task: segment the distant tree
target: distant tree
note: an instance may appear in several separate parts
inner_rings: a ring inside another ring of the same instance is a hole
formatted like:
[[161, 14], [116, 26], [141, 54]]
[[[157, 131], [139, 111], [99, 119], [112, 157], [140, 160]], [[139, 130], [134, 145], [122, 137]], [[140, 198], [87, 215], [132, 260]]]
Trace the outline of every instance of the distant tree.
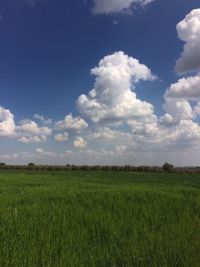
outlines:
[[66, 164], [66, 168], [64, 168], [68, 170], [71, 169], [71, 165], [70, 164]]
[[163, 167], [162, 167], [164, 171], [168, 172], [172, 172], [174, 168], [175, 167], [171, 164], [166, 162], [167, 163], [164, 163]]
[[35, 164], [31, 162], [31, 163], [28, 164], [28, 167], [35, 167], [36, 165]]
[[7, 165], [4, 163], [0, 163], [0, 167], [5, 167]]

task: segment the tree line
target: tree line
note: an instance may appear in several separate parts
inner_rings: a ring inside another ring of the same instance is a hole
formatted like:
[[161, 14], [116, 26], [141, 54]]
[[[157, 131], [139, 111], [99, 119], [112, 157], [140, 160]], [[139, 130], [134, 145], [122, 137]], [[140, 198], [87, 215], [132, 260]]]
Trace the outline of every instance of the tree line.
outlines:
[[109, 165], [104, 166], [100, 165], [91, 166], [87, 165], [76, 165], [66, 164], [65, 166], [49, 165], [38, 165], [34, 163], [30, 162], [29, 164], [25, 165], [8, 165], [5, 163], [0, 163], [0, 169], [7, 170], [53, 170], [57, 171], [66, 170], [73, 170], [92, 171], [98, 170], [111, 171], [115, 171], [136, 172], [155, 172], [159, 173], [163, 172], [174, 173], [172, 172], [181, 173], [200, 173], [200, 167], [175, 167], [171, 164], [166, 162], [162, 165], [164, 166], [144, 166], [146, 165], [141, 166], [123, 165], [125, 166]]

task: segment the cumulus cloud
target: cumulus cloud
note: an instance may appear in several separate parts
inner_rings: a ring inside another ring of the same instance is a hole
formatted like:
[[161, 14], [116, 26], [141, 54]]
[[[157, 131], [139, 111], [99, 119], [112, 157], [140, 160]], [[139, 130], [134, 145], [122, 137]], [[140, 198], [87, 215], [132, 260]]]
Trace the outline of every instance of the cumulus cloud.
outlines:
[[149, 138], [151, 137], [156, 138], [157, 136], [157, 132], [159, 131], [158, 126], [158, 121], [156, 116], [154, 115], [146, 117], [145, 117], [140, 120], [132, 120], [134, 119], [128, 120], [128, 122], [127, 123], [132, 130], [132, 134], [135, 136], [139, 136], [141, 138], [139, 139], [144, 138], [146, 139], [147, 137]]
[[13, 136], [15, 133], [15, 127], [14, 116], [11, 112], [11, 111], [0, 106], [0, 136]]
[[69, 134], [66, 132], [62, 134], [59, 133], [55, 135], [55, 140], [58, 142], [64, 142], [68, 140]]
[[0, 136], [11, 136], [15, 135], [15, 127], [14, 116], [9, 109], [6, 109], [0, 106]]
[[193, 113], [192, 108], [190, 104], [187, 100], [176, 99], [170, 98], [166, 98], [166, 101], [164, 105], [165, 110], [171, 115], [174, 117], [172, 118], [183, 119], [192, 119], [193, 117]]
[[51, 135], [52, 132], [50, 128], [46, 127], [42, 127], [38, 126], [38, 124], [33, 121], [29, 120], [25, 120], [21, 121], [19, 126], [17, 126], [17, 130], [20, 132], [25, 133], [35, 134], [42, 135], [40, 134], [47, 135]]
[[79, 116], [77, 117], [73, 117], [72, 114], [70, 114], [66, 116], [65, 119], [60, 121], [56, 122], [55, 127], [57, 130], [67, 130], [80, 131], [86, 129], [88, 126], [87, 122]]
[[138, 60], [128, 56], [121, 52], [117, 52], [113, 54], [105, 57], [100, 61], [99, 66], [91, 70], [91, 73], [96, 76], [94, 87], [94, 89], [90, 91], [88, 95], [81, 95], [77, 101], [77, 106], [81, 114], [96, 123], [114, 123], [121, 122], [130, 118], [139, 118], [153, 115], [153, 106], [149, 103], [139, 100], [133, 90], [138, 82], [150, 80], [151, 81], [155, 79], [151, 72], [145, 65], [141, 64]]
[[198, 141], [200, 145], [200, 125], [194, 120], [199, 116], [200, 108], [200, 74], [196, 74], [198, 75], [180, 79], [175, 83], [172, 84], [167, 90], [164, 96], [165, 102], [163, 106], [167, 113], [159, 119], [159, 122], [162, 127], [164, 127], [165, 143], [172, 144], [176, 147], [176, 146], [180, 146], [184, 147], [185, 145], [192, 147]]
[[[168, 114], [172, 115], [174, 118], [185, 119], [191, 119], [195, 117], [198, 113], [198, 104], [200, 100], [200, 75], [196, 75], [198, 76], [183, 78], [178, 80], [176, 83], [172, 84], [165, 94], [165, 102], [164, 107]], [[192, 108], [191, 102], [193, 102], [193, 106]]]
[[177, 24], [177, 28], [178, 36], [181, 40], [185, 42], [185, 43], [182, 54], [176, 63], [176, 71], [180, 73], [186, 73], [184, 72], [199, 70], [200, 68], [200, 9], [194, 9], [180, 22]]
[[198, 73], [193, 76], [183, 78], [172, 84], [167, 90], [164, 96], [165, 102], [163, 106], [166, 112], [166, 114], [159, 119], [159, 123], [162, 128], [164, 128], [165, 138], [165, 144], [170, 144], [175, 148], [180, 147], [184, 148], [185, 146], [190, 147], [195, 147], [198, 143], [200, 146], [200, 126], [196, 120], [200, 114], [200, 73], [197, 72], [200, 68], [200, 9], [195, 9], [190, 12], [177, 26], [178, 37], [185, 42], [184, 48], [180, 58], [176, 61], [176, 72], [183, 73], [194, 71]]
[[159, 118], [159, 122], [161, 126], [167, 127], [171, 127], [177, 125], [178, 121], [179, 120], [177, 120], [170, 115], [170, 114], [167, 113], [165, 114]]
[[167, 132], [165, 132], [166, 136], [166, 142], [167, 140], [169, 144], [173, 146], [175, 145], [175, 149], [178, 147], [176, 146], [181, 146], [181, 148], [184, 148], [185, 146], [192, 147], [198, 143], [199, 145], [200, 143], [200, 129], [199, 124], [191, 120], [180, 120], [179, 124], [175, 125], [177, 126], [173, 128], [174, 129]]
[[87, 142], [81, 137], [77, 137], [74, 141], [73, 143], [75, 148], [82, 148], [83, 149], [87, 147]]
[[145, 6], [155, 0], [94, 0], [94, 5], [92, 9], [93, 14], [105, 14], [122, 12], [128, 10], [130, 10], [132, 6], [136, 6], [140, 5], [141, 6]]
[[166, 98], [173, 98], [186, 99], [195, 100], [199, 98], [200, 98], [200, 73], [199, 75], [186, 78], [179, 79], [178, 82], [175, 83], [170, 86], [165, 95]]
[[52, 131], [50, 128], [46, 127], [41, 127], [36, 123], [34, 121], [28, 120], [22, 120], [17, 126], [14, 120], [14, 116], [11, 112], [11, 111], [2, 107], [0, 107], [0, 136], [9, 137], [15, 137], [19, 140], [17, 141], [28, 144], [29, 143], [37, 143], [44, 142], [47, 140], [47, 136], [51, 135]]
[[16, 132], [18, 137], [18, 141], [24, 143], [37, 143], [44, 142], [48, 139], [46, 138], [52, 134], [52, 130], [50, 128], [46, 127], [41, 127], [36, 123], [34, 121], [28, 120], [22, 120], [18, 126], [16, 126]]
[[[98, 126], [96, 131], [89, 135], [90, 140], [101, 141], [109, 140], [109, 145], [107, 141], [107, 146], [111, 147], [113, 145], [118, 152], [122, 153], [125, 145], [127, 151], [137, 151], [142, 148], [146, 151], [161, 150], [169, 148], [174, 149], [182, 142], [192, 143], [192, 138], [198, 141], [199, 135], [199, 125], [193, 121], [195, 109], [196, 114], [200, 111], [199, 102], [194, 110], [190, 102], [196, 100], [198, 96], [199, 80], [198, 76], [191, 77], [180, 79], [178, 82], [171, 85], [166, 92], [164, 105], [166, 112], [160, 119], [154, 113], [154, 107], [150, 104], [137, 98], [134, 90], [139, 81], [155, 80], [155, 78], [149, 69], [144, 65], [140, 64], [138, 60], [129, 57], [122, 52], [117, 52], [112, 55], [106, 57], [101, 60], [98, 67], [94, 68], [92, 72], [96, 77], [94, 89], [90, 91], [88, 95], [83, 95], [78, 98], [77, 103], [78, 108], [82, 115], [92, 120]], [[118, 126], [119, 130], [113, 130]], [[170, 146], [173, 142], [173, 148]]]

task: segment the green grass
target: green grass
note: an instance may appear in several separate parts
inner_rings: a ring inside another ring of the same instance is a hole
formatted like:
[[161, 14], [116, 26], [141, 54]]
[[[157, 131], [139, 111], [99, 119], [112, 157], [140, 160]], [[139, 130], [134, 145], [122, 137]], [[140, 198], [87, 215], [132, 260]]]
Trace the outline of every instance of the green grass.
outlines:
[[142, 266], [169, 267], [178, 266], [193, 267], [200, 266], [200, 175], [174, 174], [135, 173], [93, 171], [0, 171], [0, 267], [94, 267], [127, 267]]

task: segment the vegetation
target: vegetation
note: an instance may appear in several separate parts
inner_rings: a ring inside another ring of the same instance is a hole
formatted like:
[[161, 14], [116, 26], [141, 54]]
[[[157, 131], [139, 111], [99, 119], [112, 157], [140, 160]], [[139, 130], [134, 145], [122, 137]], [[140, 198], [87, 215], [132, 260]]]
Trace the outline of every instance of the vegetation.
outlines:
[[163, 170], [167, 172], [172, 172], [174, 168], [174, 166], [173, 165], [166, 162], [163, 166]]
[[114, 267], [144, 267], [148, 266], [157, 267], [177, 267], [200, 266], [200, 176], [196, 174], [190, 175], [186, 174], [138, 172], [94, 171], [51, 171], [1, 170], [0, 177], [0, 266], [5, 267]]
[[75, 171], [79, 170], [86, 171], [100, 171], [98, 170], [111, 171], [132, 172], [154, 172], [159, 173], [164, 172], [183, 173], [187, 173], [189, 174], [196, 173], [200, 174], [200, 167], [174, 167], [172, 164], [166, 163], [161, 167], [157, 166], [133, 166], [129, 165], [121, 166], [114, 166], [116, 165], [110, 166], [104, 166], [98, 165], [94, 166], [82, 165], [84, 166], [66, 164], [68, 165], [64, 166], [48, 165], [35, 165], [37, 164], [31, 162], [27, 165], [6, 165], [5, 163], [1, 163], [0, 166], [0, 170], [31, 170], [29, 171], [36, 170], [41, 170], [45, 171], [49, 170], [58, 171], [71, 170]]
[[36, 165], [35, 164], [31, 162], [31, 163], [28, 164], [28, 167], [35, 167]]

